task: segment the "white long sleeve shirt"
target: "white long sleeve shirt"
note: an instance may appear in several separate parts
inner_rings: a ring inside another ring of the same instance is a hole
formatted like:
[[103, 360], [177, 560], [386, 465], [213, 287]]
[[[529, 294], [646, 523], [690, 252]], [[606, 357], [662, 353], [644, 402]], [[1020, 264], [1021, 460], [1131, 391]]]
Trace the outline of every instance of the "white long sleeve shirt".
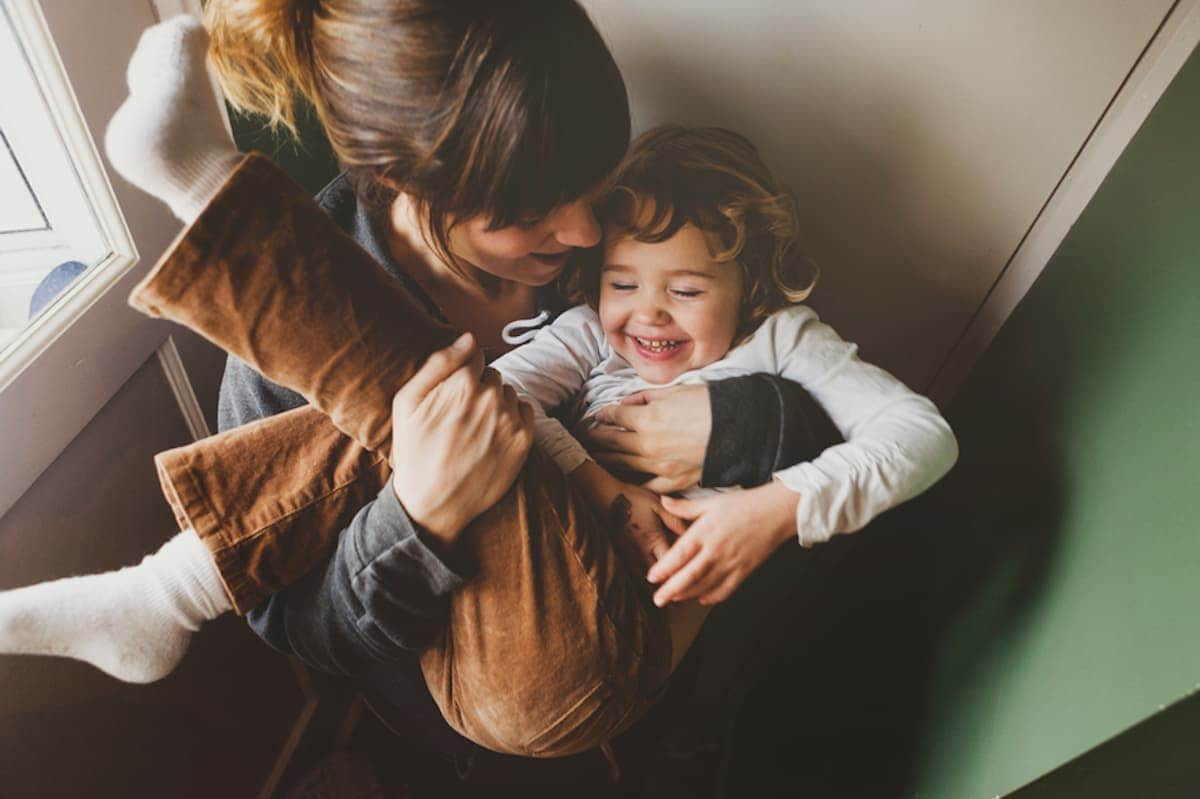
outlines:
[[[928, 489], [950, 469], [957, 457], [957, 442], [948, 425], [931, 401], [913, 392], [891, 374], [858, 358], [856, 345], [845, 341], [809, 308], [797, 305], [776, 312], [722, 359], [677, 377], [669, 385], [702, 383], [754, 373], [772, 373], [801, 384], [824, 409], [846, 440], [815, 459], [777, 471], [773, 476], [798, 494], [796, 519], [800, 543], [808, 547], [840, 533], [858, 531], [880, 513]], [[589, 458], [584, 448], [559, 421], [546, 415], [545, 410], [564, 405], [573, 430], [584, 431], [595, 425], [598, 410], [640, 390], [664, 387], [648, 383], [607, 342], [595, 310], [581, 305], [562, 314], [553, 324], [541, 329], [533, 340], [491, 363], [514, 389], [535, 408], [535, 441], [568, 474]]]

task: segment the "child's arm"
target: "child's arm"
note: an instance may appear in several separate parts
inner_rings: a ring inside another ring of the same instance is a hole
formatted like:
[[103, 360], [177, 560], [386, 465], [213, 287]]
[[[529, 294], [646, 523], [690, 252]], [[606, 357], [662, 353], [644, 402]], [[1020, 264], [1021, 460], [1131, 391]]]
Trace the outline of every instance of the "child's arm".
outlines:
[[540, 448], [553, 458], [565, 474], [570, 474], [589, 458], [586, 450], [558, 421], [546, 414], [546, 409], [554, 408], [576, 396], [582, 389], [591, 371], [604, 357], [603, 333], [593, 310], [583, 305], [563, 312], [551, 325], [540, 330], [531, 341], [494, 360], [491, 365], [516, 392], [533, 407], [535, 441]]
[[658, 495], [646, 489], [620, 481], [591, 459], [584, 448], [559, 422], [545, 413], [545, 408], [554, 407], [572, 398], [581, 390], [591, 371], [603, 358], [603, 334], [591, 308], [579, 307], [566, 312], [528, 343], [495, 360], [491, 366], [533, 407], [535, 440], [570, 478], [601, 517], [609, 520], [613, 528], [622, 532], [615, 543], [649, 567], [671, 546], [665, 529], [683, 533], [682, 523], [662, 508]]
[[825, 451], [817, 459], [781, 470], [771, 484], [746, 491], [692, 501], [664, 500], [664, 508], [694, 523], [648, 575], [652, 582], [663, 583], [654, 596], [658, 604], [698, 597], [706, 604], [723, 600], [790, 535], [797, 535], [804, 546], [827, 540], [837, 533], [857, 531], [882, 512], [924, 491], [949, 470], [958, 455], [954, 435], [934, 405], [885, 371], [858, 359], [856, 346], [844, 341], [809, 309], [799, 306], [779, 312], [764, 323], [753, 346], [762, 348], [766, 367], [804, 386], [823, 407], [847, 441]]
[[809, 309], [798, 306], [777, 314], [777, 323], [771, 329], [780, 375], [802, 384], [822, 406], [846, 441], [825, 451], [816, 459], [778, 471], [774, 477], [799, 495], [795, 520], [801, 545], [808, 546], [825, 541], [837, 534], [857, 531], [885, 511], [922, 493], [947, 473], [959, 456], [955, 435], [934, 404], [883, 369], [859, 359], [856, 345], [844, 340]]

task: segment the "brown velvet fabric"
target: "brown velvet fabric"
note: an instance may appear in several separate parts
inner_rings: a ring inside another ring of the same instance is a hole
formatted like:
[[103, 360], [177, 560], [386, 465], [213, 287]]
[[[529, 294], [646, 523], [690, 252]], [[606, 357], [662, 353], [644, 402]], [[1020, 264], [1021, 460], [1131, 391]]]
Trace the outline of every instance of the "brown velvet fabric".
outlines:
[[[312, 404], [157, 456], [160, 479], [180, 525], [191, 525], [210, 549], [239, 612], [304, 574], [326, 556], [336, 532], [385, 484], [391, 433], [391, 398], [430, 352], [452, 341], [456, 332], [435, 323], [357, 244], [338, 229], [303, 191], [263, 157], [248, 156], [201, 214], [133, 293], [131, 304], [147, 313], [184, 324], [241, 358], [269, 379], [300, 392]], [[496, 751], [535, 756], [559, 756], [596, 747], [632, 723], [650, 704], [670, 673], [672, 643], [664, 615], [650, 603], [648, 589], [620, 563], [609, 536], [555, 466], [535, 451], [509, 493], [464, 532], [463, 552], [474, 561], [478, 575], [452, 597], [448, 628], [421, 659], [430, 690], [449, 723], [464, 735]]]
[[339, 534], [356, 512], [375, 497], [391, 473], [384, 453], [368, 450], [338, 430], [324, 413], [308, 405], [238, 427], [194, 444], [159, 453], [155, 459], [161, 486], [181, 528], [192, 527], [212, 554], [236, 612], [242, 614], [301, 577], [329, 556]]

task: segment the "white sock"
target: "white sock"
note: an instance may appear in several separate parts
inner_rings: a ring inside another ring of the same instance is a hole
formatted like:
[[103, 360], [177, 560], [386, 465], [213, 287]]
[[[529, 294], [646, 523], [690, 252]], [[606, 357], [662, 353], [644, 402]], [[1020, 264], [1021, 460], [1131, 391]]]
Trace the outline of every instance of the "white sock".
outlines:
[[125, 682], [146, 683], [161, 679], [171, 672], [183, 657], [192, 635], [203, 623], [233, 609], [211, 555], [190, 527], [169, 540], [156, 553], [146, 556], [139, 565], [106, 573], [61, 579], [0, 593], [0, 653], [66, 656], [82, 660]]
[[205, 69], [208, 35], [199, 19], [182, 14], [145, 30], [127, 68], [127, 78], [130, 94], [111, 119], [104, 142], [110, 160], [118, 172], [136, 186], [166, 203], [177, 217], [186, 223], [193, 221], [236, 166], [241, 157], [226, 130]]

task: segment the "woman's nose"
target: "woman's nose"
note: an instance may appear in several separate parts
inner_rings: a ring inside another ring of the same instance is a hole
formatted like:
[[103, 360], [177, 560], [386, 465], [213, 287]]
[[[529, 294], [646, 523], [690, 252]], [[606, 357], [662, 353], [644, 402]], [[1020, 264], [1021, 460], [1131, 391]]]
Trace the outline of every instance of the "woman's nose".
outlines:
[[555, 225], [555, 238], [561, 244], [568, 246], [586, 248], [594, 246], [601, 241], [601, 228], [592, 210], [590, 202], [581, 199], [562, 207], [556, 214]]

